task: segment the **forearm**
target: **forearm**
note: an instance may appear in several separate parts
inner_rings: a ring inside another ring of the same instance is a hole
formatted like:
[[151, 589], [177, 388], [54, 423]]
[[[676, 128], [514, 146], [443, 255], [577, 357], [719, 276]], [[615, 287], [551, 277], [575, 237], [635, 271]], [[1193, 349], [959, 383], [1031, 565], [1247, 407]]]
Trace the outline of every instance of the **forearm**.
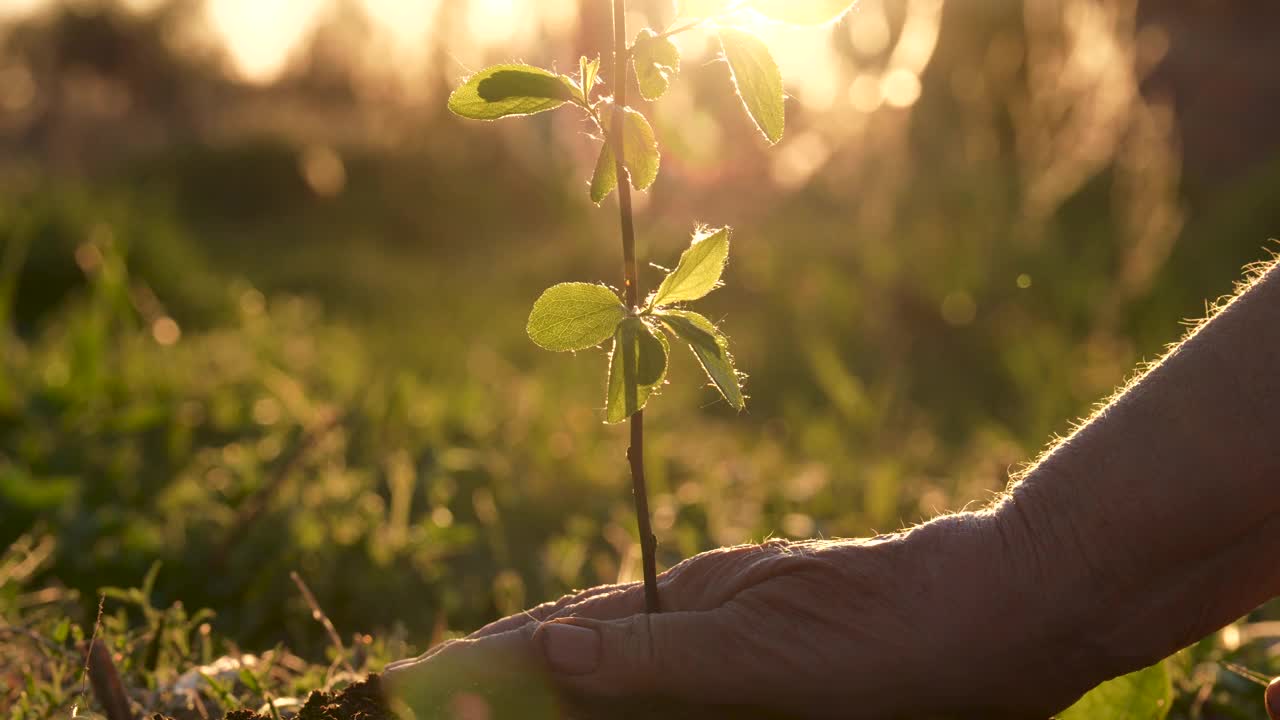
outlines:
[[1057, 629], [1062, 632], [1081, 631], [1084, 644], [1077, 660], [1085, 666], [1116, 673], [1158, 658], [1215, 629], [1280, 591], [1280, 574], [1270, 569], [1280, 545], [1280, 494], [1275, 486], [1280, 477], [1280, 270], [1274, 267], [1037, 463], [995, 512], [1003, 525], [1029, 546], [1028, 567], [1052, 579], [1045, 588], [1052, 602], [1074, 617]]

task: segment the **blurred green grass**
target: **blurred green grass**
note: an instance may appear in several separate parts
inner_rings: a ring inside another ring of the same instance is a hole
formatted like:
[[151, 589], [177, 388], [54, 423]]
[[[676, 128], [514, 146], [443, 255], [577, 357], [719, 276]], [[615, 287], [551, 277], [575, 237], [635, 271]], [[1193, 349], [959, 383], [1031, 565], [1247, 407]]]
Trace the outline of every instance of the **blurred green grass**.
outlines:
[[[25, 586], [67, 585], [91, 612], [101, 587], [134, 584], [160, 560], [153, 600], [216, 609], [215, 627], [250, 648], [286, 640], [314, 657], [327, 643], [287, 580], [294, 568], [308, 578], [326, 611], [343, 631], [387, 631], [424, 641], [444, 627], [464, 630], [578, 587], [634, 576], [636, 557], [622, 433], [601, 424], [604, 353], [596, 351], [561, 357], [540, 352], [522, 336], [527, 304], [547, 282], [609, 276], [612, 243], [573, 238], [601, 233], [583, 208], [568, 213], [565, 225], [527, 226], [514, 242], [500, 219], [459, 243], [389, 243], [347, 235], [378, 203], [359, 204], [360, 173], [352, 171], [353, 197], [329, 208], [269, 208], [219, 224], [183, 208], [182, 201], [129, 190], [51, 184], [0, 208], [13, 286], [0, 385], [0, 545], [32, 534], [56, 539], [53, 560]], [[1114, 261], [1105, 251], [1075, 255], [1050, 247], [991, 257], [966, 286], [980, 310], [968, 325], [948, 324], [933, 288], [950, 288], [975, 251], [899, 235], [894, 270], [873, 272], [868, 256], [888, 249], [836, 243], [839, 222], [811, 209], [824, 200], [801, 194], [744, 232], [717, 308], [750, 375], [750, 411], [735, 416], [701, 382], [691, 357], [677, 356], [671, 385], [651, 408], [649, 455], [655, 524], [664, 565], [712, 546], [769, 536], [854, 535], [889, 529], [986, 497], [1003, 486], [1008, 471], [1121, 378], [1135, 358], [1154, 355], [1201, 298], [1225, 290], [1250, 242], [1220, 243], [1207, 264], [1204, 245], [1186, 241], [1171, 255], [1168, 272], [1193, 278], [1185, 286], [1163, 282], [1104, 331], [1091, 322], [1104, 295], [1090, 292]], [[647, 243], [653, 256], [674, 252], [685, 230], [663, 227], [670, 237]], [[1187, 672], [1224, 654], [1211, 639]], [[522, 254], [524, 244], [558, 243], [562, 251]], [[1222, 278], [1191, 271], [1187, 264], [1222, 266]], [[1035, 278], [1029, 289], [1014, 282], [1022, 272]], [[1255, 668], [1271, 661], [1245, 655]]]
[[[619, 282], [616, 217], [587, 203], [579, 130], [537, 120], [527, 129], [470, 128], [434, 117], [430, 139], [394, 149], [359, 143], [322, 145], [342, 163], [341, 192], [319, 192], [300, 170], [316, 144], [268, 135], [209, 142], [187, 139], [129, 155], [81, 177], [41, 167], [2, 182], [0, 234], [0, 547], [52, 538], [53, 555], [20, 584], [0, 581], [0, 618], [56, 623], [79, 603], [82, 624], [91, 620], [100, 587], [137, 585], [157, 560], [162, 562], [149, 602], [216, 610], [215, 629], [246, 648], [287, 641], [302, 654], [319, 658], [327, 641], [288, 580], [299, 569], [342, 632], [393, 632], [420, 645], [444, 628], [461, 632], [572, 589], [634, 576], [637, 557], [622, 433], [603, 425], [604, 351], [554, 357], [523, 337], [528, 307], [546, 285], [573, 280]], [[1136, 179], [1117, 157], [1091, 172], [1043, 217], [1028, 217], [1029, 181], [1012, 118], [984, 115], [943, 93], [970, 59], [990, 56], [983, 41], [945, 33], [915, 113], [828, 118], [796, 112], [794, 135], [777, 152], [818, 142], [830, 151], [812, 175], [787, 188], [763, 179], [772, 167], [756, 145], [722, 159], [681, 128], [707, 117], [655, 114], [668, 165], [641, 212], [640, 257], [672, 265], [695, 220], [738, 228], [726, 282], [702, 307], [729, 332], [750, 398], [746, 413], [734, 414], [703, 384], [693, 358], [677, 352], [669, 385], [648, 411], [651, 498], [663, 565], [719, 544], [776, 536], [850, 536], [885, 531], [991, 496], [1015, 468], [1180, 334], [1179, 319], [1199, 317], [1206, 299], [1222, 295], [1280, 227], [1280, 160], [1269, 154], [1241, 175], [1178, 177], [1158, 164]], [[1280, 670], [1259, 643], [1237, 647], [1214, 635], [1177, 659], [1180, 717], [1261, 717], [1255, 688], [1213, 668], [1225, 656], [1266, 673]], [[1169, 248], [1143, 246], [1142, 222], [1172, 204], [1187, 213]], [[685, 79], [709, 107], [723, 102], [715, 69], [689, 66]], [[65, 588], [79, 600], [41, 607], [41, 588]], [[1156, 197], [1120, 192], [1125, 183], [1151, 186]], [[714, 139], [742, 137], [741, 128], [715, 126]], [[974, 136], [995, 148], [970, 158]]]
[[[530, 300], [550, 281], [611, 277], [614, 261], [605, 221], [578, 204], [558, 223], [525, 215], [472, 222], [469, 212], [388, 242], [385, 183], [400, 177], [405, 198], [426, 182], [401, 158], [363, 176], [359, 159], [350, 163], [350, 192], [329, 202], [289, 191], [267, 199], [251, 184], [219, 199], [238, 210], [187, 207], [195, 188], [235, 186], [206, 169], [221, 162], [270, 186], [300, 181], [270, 173], [297, 151], [283, 144], [181, 159], [166, 198], [121, 181], [116, 190], [52, 185], [8, 202], [1, 213], [7, 242], [27, 245], [12, 305], [17, 333], [4, 344], [2, 541], [38, 527], [61, 538], [53, 576], [85, 591], [140, 575], [156, 558], [167, 562], [159, 593], [221, 610], [219, 622], [246, 642], [273, 642], [298, 616], [270, 598], [288, 595], [287, 570], [304, 568], [340, 626], [372, 630], [396, 618], [425, 633], [442, 613], [452, 627], [469, 627], [574, 587], [616, 580], [634, 561], [622, 435], [601, 424], [604, 352], [555, 357], [538, 351], [521, 332]], [[671, 384], [651, 411], [654, 502], [665, 563], [717, 544], [775, 535], [855, 535], [892, 528], [983, 498], [1003, 487], [1008, 471], [1119, 382], [1138, 357], [1152, 357], [1205, 298], [1224, 292], [1257, 240], [1217, 241], [1210, 262], [1203, 242], [1184, 241], [1168, 261], [1171, 275], [1211, 266], [1184, 284], [1161, 283], [1103, 329], [1094, 324], [1115, 259], [1104, 234], [1035, 248], [975, 249], [973, 236], [942, 246], [907, 228], [890, 245], [844, 240], [840, 217], [815, 208], [831, 198], [801, 192], [741, 230], [727, 284], [708, 304], [733, 338], [752, 401], [737, 417], [703, 387], [692, 359], [678, 354]], [[644, 248], [656, 262], [674, 254], [688, 230], [660, 225]], [[978, 309], [967, 324], [949, 324], [938, 304], [960, 286]], [[157, 342], [163, 317], [182, 328], [176, 345]], [[263, 513], [244, 524], [244, 508], [259, 492], [268, 498]], [[533, 178], [519, 178], [497, 195], [537, 192]], [[246, 210], [234, 192], [266, 205]]]

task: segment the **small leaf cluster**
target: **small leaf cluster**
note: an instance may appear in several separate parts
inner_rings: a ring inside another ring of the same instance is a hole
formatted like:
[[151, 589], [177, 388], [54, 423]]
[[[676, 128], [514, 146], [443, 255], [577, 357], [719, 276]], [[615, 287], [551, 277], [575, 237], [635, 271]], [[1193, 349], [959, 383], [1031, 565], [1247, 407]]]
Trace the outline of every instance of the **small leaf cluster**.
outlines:
[[[846, 0], [688, 0], [682, 4], [681, 15], [694, 21], [659, 32], [647, 27], [639, 31], [627, 52], [643, 99], [653, 101], [664, 95], [680, 73], [681, 53], [671, 36], [694, 29], [709, 28], [717, 34], [729, 72], [728, 76], [747, 113], [769, 144], [776, 144], [783, 136], [785, 121], [785, 96], [780, 69], [765, 43], [756, 36], [731, 24], [740, 13], [750, 11], [779, 22], [803, 25], [825, 24], [839, 19], [856, 3]], [[539, 113], [570, 105], [581, 109], [604, 137], [590, 185], [590, 198], [599, 205], [618, 185], [612, 146], [615, 132], [620, 134], [631, 184], [636, 190], [646, 190], [658, 176], [661, 159], [655, 134], [649, 121], [638, 109], [623, 108], [623, 126], [619, 131], [611, 127], [613, 97], [598, 97], [596, 90], [605, 84], [600, 75], [600, 59], [581, 58], [576, 76], [522, 64], [500, 64], [471, 75], [450, 97], [447, 105], [455, 114], [469, 119], [488, 120]]]
[[[546, 290], [534, 305], [526, 330], [535, 343], [552, 351], [574, 351], [594, 347], [613, 338], [606, 397], [607, 422], [618, 423], [640, 410], [666, 379], [671, 335], [689, 345], [714, 386], [732, 407], [741, 410], [745, 401], [724, 334], [705, 316], [680, 308], [680, 304], [703, 297], [719, 284], [729, 251], [729, 228], [696, 233], [692, 245], [641, 308], [632, 308], [607, 286], [584, 283], [563, 283]], [[776, 21], [806, 26], [834, 22], [850, 11], [856, 0], [680, 0], [678, 22], [660, 32], [648, 27], [639, 31], [616, 67], [633, 71], [641, 97], [649, 102], [664, 96], [681, 72], [681, 53], [672, 36], [704, 28], [718, 37], [729, 80], [749, 117], [770, 145], [782, 140], [785, 124], [785, 95], [780, 68], [764, 42], [734, 21], [746, 12]], [[639, 109], [615, 106], [614, 97], [601, 95], [600, 59], [580, 58], [576, 76], [524, 64], [501, 64], [475, 73], [451, 94], [447, 107], [461, 117], [487, 121], [546, 112], [566, 106], [577, 107], [603, 136], [589, 187], [589, 196], [598, 206], [625, 181], [638, 191], [646, 190], [657, 180], [662, 160], [653, 126]], [[618, 150], [627, 179], [619, 178]]]
[[606, 398], [606, 422], [619, 423], [641, 409], [665, 381], [670, 353], [669, 333], [689, 347], [722, 397], [735, 409], [742, 410], [745, 401], [726, 337], [707, 317], [680, 307], [682, 303], [700, 299], [719, 286], [728, 255], [731, 232], [728, 227], [695, 233], [690, 246], [641, 308], [629, 309], [614, 290], [602, 285], [586, 283], [562, 283], [549, 288], [536, 300], [527, 325], [528, 336], [538, 345], [551, 351], [574, 351], [592, 348], [612, 338]]

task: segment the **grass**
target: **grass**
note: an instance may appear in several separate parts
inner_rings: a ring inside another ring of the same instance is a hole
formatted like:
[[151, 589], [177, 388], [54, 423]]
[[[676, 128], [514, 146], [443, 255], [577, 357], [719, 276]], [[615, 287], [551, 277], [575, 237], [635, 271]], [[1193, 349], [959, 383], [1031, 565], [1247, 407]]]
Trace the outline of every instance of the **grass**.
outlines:
[[[613, 264], [591, 244], [606, 234], [570, 203], [559, 226], [535, 213], [483, 219], [468, 241], [385, 242], [351, 229], [387, 221], [372, 196], [407, 160], [349, 162], [350, 192], [325, 204], [293, 194], [244, 216], [191, 205], [200, 181], [176, 171], [174, 198], [103, 182], [91, 190], [49, 185], [0, 206], [6, 249], [26, 242], [25, 262], [5, 270], [18, 279], [0, 358], [0, 584], [1, 666], [0, 696], [13, 717], [63, 717], [73, 705], [93, 705], [81, 689], [82, 648], [105, 590], [102, 631], [138, 699], [173, 715], [163, 690], [192, 669], [250, 649], [267, 658], [253, 676], [197, 685], [209, 713], [346, 682], [331, 640], [289, 578], [299, 571], [340, 633], [357, 673], [573, 588], [637, 577], [638, 557], [626, 492], [625, 439], [600, 425], [603, 392], [578, 380], [602, 374], [602, 352], [548, 359], [522, 338], [527, 304], [548, 281], [606, 276]], [[1237, 267], [1262, 243], [1252, 237], [1209, 243], [1206, 234], [1185, 236], [1166, 266], [1179, 283], [1161, 284], [1113, 312], [1103, 292], [1120, 252], [1096, 229], [1089, 248], [984, 246], [980, 229], [959, 226], [950, 245], [938, 243], [930, 223], [905, 221], [888, 240], [851, 231], [819, 186], [759, 212], [758, 232], [740, 240], [730, 284], [708, 303], [735, 339], [752, 398], [748, 414], [737, 417], [694, 382], [675, 383], [650, 415], [667, 430], [650, 438], [652, 504], [661, 565], [716, 545], [768, 536], [853, 535], [888, 529], [981, 498], [1004, 484], [1006, 473], [1179, 331], [1173, 319], [1196, 314], [1200, 300], [1228, 289], [1231, 273], [1214, 278], [1197, 266]], [[1262, 717], [1261, 689], [1219, 665], [1223, 659], [1268, 674], [1279, 670], [1266, 652], [1274, 609], [1263, 609], [1226, 634], [1214, 635], [1173, 659], [1177, 718]], [[528, 262], [508, 263], [514, 247], [539, 247], [554, 231], [570, 237], [562, 252], [530, 252]], [[685, 229], [659, 227], [640, 241], [675, 251]], [[542, 204], [559, 192], [517, 177], [502, 180]], [[977, 307], [972, 318], [941, 311], [953, 295]], [[677, 353], [672, 373], [697, 378], [693, 359]], [[922, 213], [946, 210], [921, 199]], [[404, 184], [428, 182], [406, 170]], [[1070, 215], [1055, 232], [1076, 228]]]

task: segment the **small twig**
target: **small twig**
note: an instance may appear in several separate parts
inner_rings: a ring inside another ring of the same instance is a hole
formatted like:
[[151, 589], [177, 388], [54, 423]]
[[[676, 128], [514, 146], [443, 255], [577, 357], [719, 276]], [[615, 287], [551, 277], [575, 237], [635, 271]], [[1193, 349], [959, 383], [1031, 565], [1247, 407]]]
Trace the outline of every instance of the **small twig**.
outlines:
[[1267, 687], [1270, 683], [1272, 678], [1263, 674], [1232, 662], [1222, 660], [1221, 664], [1224, 668], [1234, 673], [1239, 676], [1255, 683], [1263, 687]]
[[[109, 720], [133, 720], [133, 712], [129, 706], [129, 697], [120, 681], [120, 673], [115, 668], [115, 661], [111, 660], [111, 652], [103, 643], [97, 642], [97, 633], [102, 624], [102, 607], [106, 602], [105, 593], [97, 602], [97, 619], [93, 625], [93, 634], [88, 643], [88, 652], [84, 654], [84, 672], [93, 688], [93, 693]], [[81, 697], [84, 693], [84, 679], [82, 675], [81, 682]]]
[[101, 594], [94, 626], [89, 643], [89, 649], [86, 653], [84, 666], [82, 670], [80, 696], [80, 701], [83, 702], [88, 693], [88, 682], [92, 649], [96, 643], [101, 624], [105, 603], [105, 596]]
[[347, 652], [344, 644], [334, 625], [322, 609], [311, 591], [297, 571], [291, 571], [290, 576], [302, 595], [305, 601], [310, 607], [313, 619], [322, 624], [328, 634], [331, 641], [337, 648], [339, 652], [339, 657], [350, 672], [354, 673], [355, 669], [347, 660]]
[[200, 697], [200, 693], [195, 689], [193, 688], [188, 691], [188, 697], [191, 701], [198, 715], [204, 720], [209, 720], [210, 717], [208, 711]]

